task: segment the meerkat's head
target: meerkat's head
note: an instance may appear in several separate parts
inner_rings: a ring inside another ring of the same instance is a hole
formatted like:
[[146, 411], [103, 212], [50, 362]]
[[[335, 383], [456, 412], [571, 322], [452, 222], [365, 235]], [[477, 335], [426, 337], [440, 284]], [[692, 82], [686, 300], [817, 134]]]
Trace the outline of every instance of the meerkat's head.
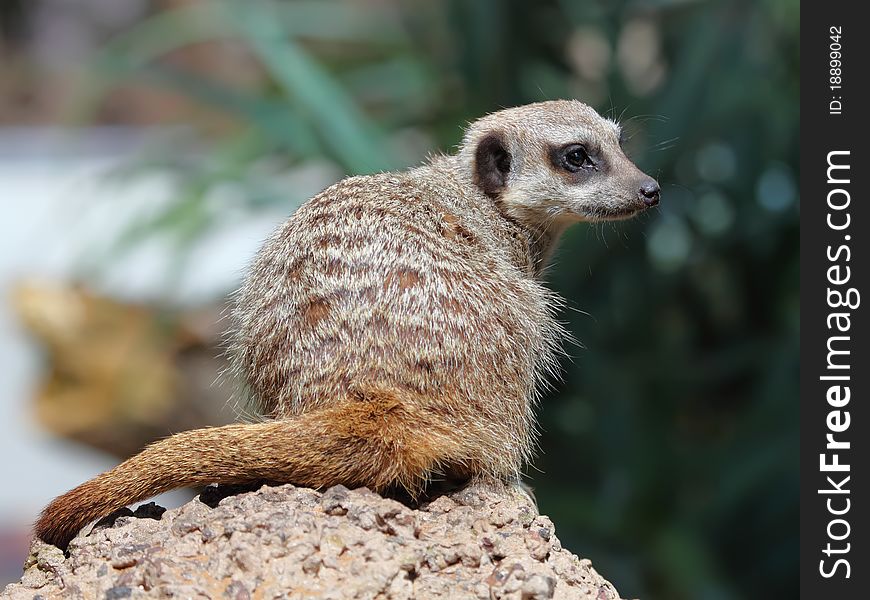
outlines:
[[565, 225], [577, 221], [594, 221], [626, 218], [659, 203], [659, 185], [655, 180], [638, 169], [626, 156], [621, 148], [621, 129], [617, 122], [601, 117], [593, 108], [574, 100], [542, 102], [499, 111], [475, 121], [468, 129], [458, 155], [463, 168], [483, 193], [497, 200], [502, 209], [518, 220], [534, 226]]

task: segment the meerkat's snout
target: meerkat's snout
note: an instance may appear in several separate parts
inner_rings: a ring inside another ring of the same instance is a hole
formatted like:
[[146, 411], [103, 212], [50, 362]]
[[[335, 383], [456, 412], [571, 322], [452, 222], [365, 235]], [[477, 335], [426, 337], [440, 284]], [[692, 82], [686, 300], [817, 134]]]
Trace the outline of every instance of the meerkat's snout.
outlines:
[[661, 189], [656, 179], [642, 171], [625, 155], [620, 145], [602, 137], [606, 140], [598, 151], [597, 168], [584, 180], [571, 187], [569, 192], [575, 200], [575, 211], [581, 220], [617, 220], [629, 218], [638, 213], [658, 205], [661, 198]]
[[661, 199], [661, 190], [658, 181], [637, 167], [631, 159], [626, 156], [621, 146], [622, 134], [619, 128], [615, 140], [612, 135], [607, 135], [614, 125], [602, 119], [605, 125], [604, 131], [600, 135], [605, 141], [601, 146], [601, 171], [589, 179], [587, 186], [578, 191], [583, 197], [583, 210], [591, 212], [594, 220], [612, 220], [628, 218], [647, 209], [658, 205]]

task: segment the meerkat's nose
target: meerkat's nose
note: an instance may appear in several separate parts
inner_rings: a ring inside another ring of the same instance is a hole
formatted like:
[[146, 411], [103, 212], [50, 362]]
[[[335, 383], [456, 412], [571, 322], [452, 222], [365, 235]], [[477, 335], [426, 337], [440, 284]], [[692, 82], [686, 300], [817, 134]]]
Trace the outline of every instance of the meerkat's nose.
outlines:
[[646, 206], [651, 207], [657, 205], [660, 199], [660, 188], [658, 183], [654, 179], [650, 178], [641, 183], [638, 193], [638, 197]]

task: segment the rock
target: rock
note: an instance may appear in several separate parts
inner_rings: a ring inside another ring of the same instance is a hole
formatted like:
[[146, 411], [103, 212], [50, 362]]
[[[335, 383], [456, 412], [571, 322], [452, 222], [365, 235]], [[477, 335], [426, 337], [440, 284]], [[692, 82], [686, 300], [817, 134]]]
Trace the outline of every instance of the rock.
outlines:
[[55, 547], [34, 540], [21, 581], [7, 586], [1, 597], [15, 600], [65, 598], [131, 599], [165, 597], [243, 600], [253, 598], [392, 599], [421, 598], [532, 600], [557, 599], [618, 600], [619, 593], [591, 567], [591, 563], [563, 550], [549, 518], [539, 515], [527, 494], [518, 489], [480, 484], [435, 498], [415, 509], [364, 489], [349, 490], [340, 485], [322, 492], [287, 485], [244, 492], [212, 488], [184, 506], [163, 512], [153, 505], [143, 510], [120, 512], [114, 521], [72, 541], [67, 557]]

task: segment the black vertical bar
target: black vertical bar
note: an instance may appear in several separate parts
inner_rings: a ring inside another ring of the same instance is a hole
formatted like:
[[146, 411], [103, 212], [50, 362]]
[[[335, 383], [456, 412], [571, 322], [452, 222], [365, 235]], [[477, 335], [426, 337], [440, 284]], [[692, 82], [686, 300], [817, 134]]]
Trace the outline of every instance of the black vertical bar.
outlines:
[[868, 403], [870, 399], [870, 361], [868, 357], [870, 290], [867, 285], [870, 256], [867, 239], [870, 234], [870, 167], [867, 162], [870, 129], [864, 124], [870, 105], [867, 82], [870, 59], [870, 33], [860, 13], [867, 11], [864, 3], [841, 0], [802, 3], [801, 11], [801, 246], [801, 594], [807, 598], [870, 598], [870, 535], [867, 530], [870, 435]]

